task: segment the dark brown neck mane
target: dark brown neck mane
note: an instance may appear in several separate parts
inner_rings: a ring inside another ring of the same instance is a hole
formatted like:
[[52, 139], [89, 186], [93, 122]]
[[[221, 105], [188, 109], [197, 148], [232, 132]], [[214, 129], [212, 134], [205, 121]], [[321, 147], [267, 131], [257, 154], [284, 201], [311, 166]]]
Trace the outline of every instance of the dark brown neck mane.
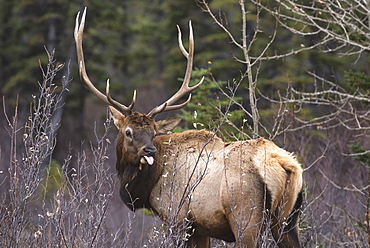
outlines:
[[[154, 159], [155, 163], [151, 166], [145, 164], [140, 170], [140, 162], [133, 163], [128, 161], [128, 160], [122, 152], [122, 144], [124, 143], [117, 138], [117, 145], [116, 150], [117, 156], [120, 160], [117, 159], [116, 166], [117, 174], [120, 181], [120, 195], [123, 201], [130, 209], [130, 210], [134, 211], [140, 208], [146, 208], [151, 209], [155, 211], [152, 207], [149, 202], [149, 198], [151, 190], [159, 178], [162, 173], [163, 169], [160, 156], [156, 156]], [[154, 141], [154, 145], [158, 150], [158, 154], [161, 154], [160, 150], [162, 141], [159, 142], [157, 137]], [[164, 138], [169, 135], [161, 135], [160, 141]]]

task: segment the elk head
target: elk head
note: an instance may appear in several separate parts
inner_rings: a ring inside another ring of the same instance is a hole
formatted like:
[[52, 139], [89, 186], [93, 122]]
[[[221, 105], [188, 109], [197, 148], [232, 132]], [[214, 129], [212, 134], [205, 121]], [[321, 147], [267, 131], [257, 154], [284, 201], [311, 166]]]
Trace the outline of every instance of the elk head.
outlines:
[[[156, 134], [169, 132], [178, 125], [181, 119], [177, 117], [159, 121], [154, 120], [157, 115], [162, 112], [179, 109], [187, 105], [191, 98], [190, 92], [202, 85], [203, 79], [197, 84], [191, 87], [189, 85], [192, 70], [194, 51], [194, 45], [193, 32], [191, 22], [189, 22], [189, 52], [187, 52], [183, 45], [179, 26], [177, 26], [178, 30], [178, 40], [180, 49], [187, 60], [187, 65], [184, 79], [179, 91], [162, 104], [153, 108], [148, 114], [133, 112], [133, 108], [136, 101], [136, 90], [134, 93], [132, 101], [128, 107], [113, 99], [110, 95], [109, 86], [109, 80], [107, 80], [105, 95], [99, 91], [92, 83], [87, 74], [85, 66], [82, 44], [82, 40], [86, 14], [86, 7], [79, 23], [79, 13], [77, 14], [74, 34], [76, 45], [80, 78], [91, 92], [97, 97], [108, 105], [115, 125], [119, 131], [117, 138], [117, 159], [121, 160], [116, 164], [123, 164], [138, 165], [140, 169], [143, 164], [153, 165], [156, 153], [156, 149], [153, 144], [153, 140]], [[188, 99], [183, 103], [177, 105], [173, 105], [188, 93], [189, 95]]]

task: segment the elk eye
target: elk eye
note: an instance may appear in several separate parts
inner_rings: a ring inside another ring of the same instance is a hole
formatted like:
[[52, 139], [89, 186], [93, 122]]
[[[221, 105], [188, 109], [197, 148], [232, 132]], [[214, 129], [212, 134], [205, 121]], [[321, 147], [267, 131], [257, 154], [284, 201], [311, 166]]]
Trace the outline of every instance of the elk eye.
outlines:
[[126, 130], [126, 133], [125, 131], [126, 136], [131, 138], [131, 131], [130, 130]]

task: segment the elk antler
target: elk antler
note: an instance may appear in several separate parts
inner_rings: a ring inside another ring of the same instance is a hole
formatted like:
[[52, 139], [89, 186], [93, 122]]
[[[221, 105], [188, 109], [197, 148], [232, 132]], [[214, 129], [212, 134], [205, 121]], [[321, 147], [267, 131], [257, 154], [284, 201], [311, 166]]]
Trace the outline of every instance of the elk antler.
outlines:
[[136, 90], [134, 93], [133, 99], [130, 105], [127, 107], [124, 105], [111, 98], [109, 91], [109, 80], [107, 80], [106, 93], [105, 95], [98, 90], [93, 84], [89, 78], [86, 71], [83, 50], [82, 46], [83, 32], [85, 23], [86, 11], [86, 7], [85, 8], [80, 23], [79, 18], [80, 12], [77, 14], [75, 27], [74, 34], [76, 45], [76, 49], [77, 53], [80, 78], [91, 92], [101, 100], [107, 104], [113, 107], [123, 114], [126, 115], [130, 115], [136, 100]]
[[200, 82], [194, 86], [190, 87], [189, 86], [191, 75], [193, 63], [194, 51], [194, 44], [193, 31], [191, 21], [189, 21], [189, 52], [187, 52], [183, 45], [180, 27], [177, 24], [178, 32], [178, 39], [179, 47], [181, 51], [187, 60], [187, 65], [185, 74], [183, 82], [181, 88], [170, 98], [165, 102], [158, 106], [152, 109], [148, 114], [148, 116], [154, 117], [162, 112], [179, 109], [187, 105], [191, 99], [191, 94], [189, 94], [189, 97], [184, 103], [176, 105], [171, 105], [179, 100], [185, 95], [189, 93], [199, 87], [203, 83], [204, 77], [200, 80]]

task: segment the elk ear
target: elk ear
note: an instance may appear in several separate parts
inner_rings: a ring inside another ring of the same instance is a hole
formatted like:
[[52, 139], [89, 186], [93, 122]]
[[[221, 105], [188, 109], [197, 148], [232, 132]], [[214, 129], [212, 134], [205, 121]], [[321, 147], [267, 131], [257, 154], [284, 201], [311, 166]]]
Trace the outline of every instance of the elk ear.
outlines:
[[161, 120], [156, 122], [157, 132], [160, 133], [166, 133], [172, 130], [181, 122], [181, 118], [179, 117], [173, 117], [163, 120]]
[[109, 106], [110, 114], [111, 114], [111, 118], [113, 119], [115, 125], [119, 130], [119, 123], [118, 125], [120, 118], [121, 120], [121, 117], [125, 115], [122, 114], [117, 110], [113, 107], [111, 106]]

